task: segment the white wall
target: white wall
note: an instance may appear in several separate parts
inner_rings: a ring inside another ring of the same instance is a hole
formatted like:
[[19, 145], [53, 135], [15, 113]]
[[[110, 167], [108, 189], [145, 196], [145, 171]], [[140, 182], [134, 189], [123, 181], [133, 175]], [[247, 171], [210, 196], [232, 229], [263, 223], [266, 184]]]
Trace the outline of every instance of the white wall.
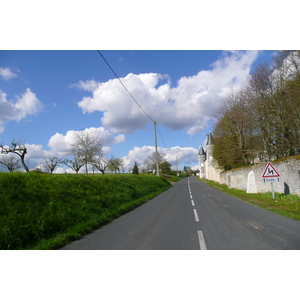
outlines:
[[[255, 179], [256, 188], [258, 193], [271, 191], [271, 183], [263, 183], [262, 178], [262, 174], [264, 171], [267, 163], [263, 163], [252, 166], [226, 171], [221, 172], [219, 180], [214, 180], [216, 181], [227, 184], [229, 188], [234, 188], [243, 190], [247, 190], [247, 181], [249, 172], [253, 170]], [[295, 157], [290, 157], [276, 163], [272, 162], [272, 166], [273, 165], [280, 175], [280, 183], [274, 183], [274, 188], [275, 192], [295, 194], [300, 196], [300, 160]]]

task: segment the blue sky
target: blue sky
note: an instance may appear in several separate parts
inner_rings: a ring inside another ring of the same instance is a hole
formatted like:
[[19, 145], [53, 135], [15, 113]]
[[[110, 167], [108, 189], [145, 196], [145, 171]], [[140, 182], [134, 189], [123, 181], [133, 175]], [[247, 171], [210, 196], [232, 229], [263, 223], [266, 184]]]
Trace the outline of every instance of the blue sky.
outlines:
[[[199, 111], [190, 103], [186, 103], [186, 109], [180, 107], [176, 118], [172, 109], [169, 116], [166, 110], [145, 105], [145, 109], [157, 121], [171, 158], [180, 154], [187, 159], [179, 161], [181, 165], [197, 163], [195, 154], [203, 143], [213, 121], [214, 105], [218, 104], [217, 87], [226, 89], [237, 83], [234, 73], [242, 81], [250, 71], [233, 61], [240, 61], [239, 57], [220, 50], [227, 49], [299, 49], [298, 28], [298, 11], [292, 2], [279, 5], [265, 1], [256, 1], [239, 6], [236, 1], [208, 1], [195, 5], [195, 1], [176, 2], [162, 1], [153, 1], [141, 4], [136, 1], [102, 1], [101, 6], [93, 1], [55, 1], [39, 3], [30, 1], [2, 1], [0, 24], [1, 28], [0, 64], [0, 142], [10, 143], [13, 138], [23, 138], [28, 145], [29, 168], [33, 168], [48, 155], [63, 152], [66, 136], [72, 141], [72, 130], [80, 130], [105, 127], [106, 140], [111, 142], [105, 147], [117, 156], [126, 157], [128, 163], [135, 157], [142, 159], [153, 145], [153, 126], [148, 122], [145, 129], [139, 129], [132, 133], [118, 133], [102, 123], [103, 112], [99, 111], [84, 114], [78, 104], [85, 97], [93, 97], [92, 92], [74, 88], [80, 82], [94, 81], [104, 83], [115, 78], [95, 49], [122, 49], [129, 51], [106, 51], [102, 52], [121, 79], [131, 73], [137, 75], [151, 72], [169, 76], [172, 99], [181, 104], [179, 94], [184, 98], [184, 91], [195, 86], [208, 87], [213, 96], [209, 100], [212, 105], [204, 105], [198, 100]], [[11, 272], [13, 263], [28, 274], [28, 261], [33, 275], [43, 273], [40, 267], [48, 263], [47, 274], [36, 279], [42, 287], [48, 274], [53, 278], [51, 271], [54, 265], [57, 275], [57, 260], [41, 257], [43, 264], [39, 264], [36, 252], [30, 260], [23, 257], [4, 260], [4, 269]], [[147, 270], [161, 260], [161, 252], [151, 259], [148, 252], [142, 264], [135, 262], [136, 255], [124, 260], [123, 253], [119, 260], [111, 251], [101, 262], [101, 267], [111, 271], [111, 262], [117, 262], [116, 267], [128, 270], [128, 266], [121, 263], [130, 261], [130, 268], [136, 273], [135, 267]], [[216, 259], [215, 255], [213, 260], [184, 260], [184, 272], [197, 270], [197, 267], [209, 272]], [[78, 280], [78, 263], [75, 271], [65, 276], [67, 270], [73, 270], [74, 256], [68, 265], [65, 258], [58, 261], [63, 265], [64, 283], [66, 278]], [[269, 59], [273, 51], [258, 52], [245, 64], [251, 68], [259, 61]], [[138, 52], [130, 49], [180, 49], [184, 50], [197, 49], [209, 50], [214, 49], [219, 51], [172, 51]], [[205, 108], [209, 117], [200, 130], [192, 135], [186, 133], [190, 128], [200, 126], [204, 118], [200, 111]], [[70, 51], [66, 52], [38, 51], [1, 51], [13, 49], [20, 50], [94, 49], [93, 51]], [[194, 118], [180, 122], [185, 117], [179, 114], [185, 110], [188, 114], [190, 107], [199, 116], [197, 125]], [[228, 56], [228, 68], [213, 66]], [[174, 257], [168, 252], [162, 263], [170, 260], [170, 267], [179, 254]], [[136, 94], [136, 89], [131, 93], [143, 105], [143, 93]], [[184, 286], [180, 277], [183, 292], [190, 290], [190, 277]], [[171, 278], [172, 285], [178, 276], [173, 272], [163, 278]], [[173, 123], [163, 124], [162, 113], [168, 120], [173, 116]], [[189, 80], [178, 88], [178, 80], [185, 77]], [[246, 268], [243, 260], [243, 270], [232, 269], [232, 275], [238, 274]], [[85, 293], [90, 290], [90, 279], [87, 275]], [[186, 124], [186, 128], [174, 128], [176, 123]], [[111, 292], [111, 281], [106, 281], [107, 291]], [[218, 261], [218, 266], [229, 259], [222, 257]], [[169, 81], [165, 78], [159, 81], [158, 86]], [[202, 71], [209, 73], [201, 73], [200, 80], [196, 75]], [[164, 147], [159, 135], [159, 146]], [[254, 265], [250, 259], [249, 269]], [[70, 288], [64, 293], [69, 296]], [[19, 98], [19, 106], [14, 106]], [[251, 53], [244, 53], [246, 58]], [[171, 294], [168, 288], [165, 293]], [[51, 139], [52, 147], [48, 145]]]
[[[28, 147], [27, 161], [31, 169], [43, 163], [44, 158], [55, 155], [62, 157], [67, 154], [68, 147], [74, 140], [75, 132], [85, 130], [101, 138], [107, 156], [113, 155], [124, 159], [125, 167], [130, 167], [136, 159], [140, 164], [152, 153], [154, 144], [153, 124], [132, 99], [116, 78], [97, 51], [54, 51], [0, 51], [0, 140], [2, 144], [8, 144], [14, 139], [22, 139]], [[185, 165], [193, 167], [197, 164], [197, 152], [200, 146], [204, 145], [206, 136], [212, 129], [216, 110], [222, 98], [231, 89], [241, 85], [258, 62], [270, 59], [273, 51], [222, 51], [194, 50], [190, 51], [162, 50], [153, 51], [139, 50], [132, 51], [106, 50], [101, 52], [127, 88], [151, 118], [157, 122], [159, 130], [158, 135], [159, 150], [165, 154], [168, 160], [175, 169], [177, 156], [180, 169]], [[67, 167], [61, 166], [57, 171], [68, 171]]]

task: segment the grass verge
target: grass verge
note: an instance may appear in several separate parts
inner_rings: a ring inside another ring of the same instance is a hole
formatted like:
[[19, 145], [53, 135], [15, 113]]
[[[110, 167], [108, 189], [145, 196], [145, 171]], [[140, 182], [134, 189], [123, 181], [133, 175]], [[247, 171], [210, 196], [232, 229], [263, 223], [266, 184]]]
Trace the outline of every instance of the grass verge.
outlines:
[[93, 176], [77, 175], [58, 175], [25, 173], [0, 173], [0, 249], [56, 249], [107, 223], [147, 201], [164, 191], [172, 185], [164, 179], [151, 175], [142, 176], [130, 175]]
[[205, 182], [209, 185], [225, 193], [260, 207], [279, 214], [290, 218], [295, 220], [300, 221], [300, 197], [296, 195], [287, 195], [275, 193], [275, 199], [272, 198], [272, 192], [264, 193], [246, 193], [245, 191], [231, 188], [224, 184], [219, 184], [215, 182], [211, 181], [201, 180], [201, 181]]

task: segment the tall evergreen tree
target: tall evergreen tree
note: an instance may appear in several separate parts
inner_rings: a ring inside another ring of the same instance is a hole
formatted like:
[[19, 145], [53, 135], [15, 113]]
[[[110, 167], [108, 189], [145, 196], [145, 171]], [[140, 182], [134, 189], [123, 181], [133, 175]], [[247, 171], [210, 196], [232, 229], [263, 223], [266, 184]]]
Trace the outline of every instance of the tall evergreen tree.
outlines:
[[133, 168], [132, 173], [136, 175], [139, 175], [139, 170], [137, 162], [135, 161]]

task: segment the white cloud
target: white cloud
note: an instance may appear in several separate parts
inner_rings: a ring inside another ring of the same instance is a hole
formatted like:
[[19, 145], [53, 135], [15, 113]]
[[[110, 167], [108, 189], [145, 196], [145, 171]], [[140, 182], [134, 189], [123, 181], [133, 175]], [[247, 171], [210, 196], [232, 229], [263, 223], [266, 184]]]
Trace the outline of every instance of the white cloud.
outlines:
[[[246, 79], [250, 71], [251, 65], [258, 55], [258, 51], [232, 51], [230, 52], [224, 52], [223, 56], [211, 66], [212, 70], [205, 70], [198, 72], [195, 76], [183, 77], [177, 82], [177, 86], [172, 87], [170, 81], [165, 83], [166, 79], [171, 79], [166, 75], [162, 75], [157, 73], [135, 74], [129, 74], [121, 80], [126, 87], [151, 118], [155, 120], [158, 124], [171, 128], [173, 130], [186, 130], [188, 134], [193, 135], [201, 131], [213, 117], [222, 96], [231, 89], [241, 85]], [[145, 128], [150, 121], [129, 95], [117, 79], [113, 79], [106, 82], [100, 83], [93, 81], [80, 82], [74, 85], [92, 93], [91, 97], [84, 97], [78, 104], [84, 113], [92, 113], [96, 111], [103, 112], [102, 122], [104, 126], [118, 133], [131, 133], [137, 130]]]
[[[102, 120], [103, 125], [118, 133], [130, 133], [142, 128], [146, 128], [149, 120], [132, 99], [117, 79], [114, 79], [107, 82], [99, 84], [97, 88], [93, 92], [93, 97], [84, 97], [82, 101], [77, 104], [81, 107], [84, 113], [91, 113], [95, 111], [103, 111], [104, 113]], [[140, 102], [146, 111], [150, 111], [150, 109], [158, 103], [165, 100], [165, 96], [160, 94], [164, 93], [163, 88], [156, 89], [155, 87], [158, 83], [160, 79], [165, 79], [162, 75], [153, 73], [136, 75], [131, 73], [121, 80], [127, 88], [134, 96], [137, 101]]]
[[[50, 150], [43, 149], [43, 145], [29, 144], [25, 144], [27, 151], [27, 155], [25, 156], [25, 160], [26, 164], [28, 164], [30, 169], [34, 169], [35, 167], [39, 167], [44, 164], [44, 159], [49, 157], [54, 156], [61, 158], [67, 155], [71, 147], [71, 144], [75, 142], [76, 135], [79, 131], [70, 130], [65, 135], [57, 133], [50, 138], [48, 145], [50, 148]], [[111, 146], [115, 144], [125, 142], [125, 136], [121, 134], [116, 136], [112, 133], [102, 127], [96, 128], [91, 127], [84, 130], [84, 131], [89, 133], [95, 137], [100, 137], [103, 143], [103, 151], [105, 155], [111, 150]], [[63, 165], [56, 169], [56, 173], [61, 173], [67, 168]], [[73, 173], [69, 170], [67, 170], [68, 173]]]
[[4, 126], [3, 128], [4, 123], [11, 121], [19, 121], [24, 118], [25, 118], [29, 115], [35, 115], [41, 111], [43, 106], [40, 101], [32, 91], [28, 88], [22, 95], [16, 97], [17, 101], [7, 100], [7, 94], [0, 90], [0, 132], [4, 132]]
[[[67, 172], [64, 168], [59, 166], [60, 167], [55, 168], [54, 172], [53, 173], [57, 174], [66, 173], [64, 172], [70, 173], [72, 172]], [[76, 173], [72, 170], [73, 172], [71, 173]]]
[[128, 155], [122, 158], [124, 162], [124, 166], [125, 168], [128, 167], [133, 166], [135, 161], [139, 164], [142, 165], [143, 165], [144, 160], [145, 160], [151, 155], [152, 155], [155, 150], [155, 147], [151, 146], [145, 146], [141, 147], [135, 147], [131, 150], [129, 151]]
[[7, 80], [17, 77], [18, 76], [14, 73], [8, 68], [0, 68], [0, 78], [1, 76], [4, 80], [8, 81]]
[[[181, 147], [178, 146], [170, 148], [164, 148], [158, 147], [159, 152], [165, 155], [165, 159], [171, 164], [173, 169], [175, 170], [177, 165], [177, 158], [179, 166], [188, 165], [192, 165], [197, 164], [198, 160], [198, 150], [194, 148], [190, 147]], [[136, 160], [138, 164], [143, 165], [144, 161], [151, 155], [155, 152], [155, 146], [146, 146], [146, 145], [142, 147], [135, 147], [131, 150], [129, 152], [127, 156], [123, 157], [124, 165], [125, 168], [133, 166]]]
[[96, 89], [97, 89], [100, 84], [97, 82], [93, 80], [90, 80], [86, 81], [79, 81], [78, 83], [74, 84], [70, 84], [69, 87], [71, 88], [75, 88], [92, 92]]
[[[75, 143], [76, 137], [79, 131], [70, 130], [64, 135], [60, 133], [57, 133], [50, 138], [48, 145], [51, 149], [52, 152], [57, 153], [56, 155], [65, 155], [71, 148], [71, 144]], [[109, 131], [102, 127], [97, 128], [91, 127], [82, 131], [89, 133], [94, 137], [98, 137], [101, 139], [103, 146], [103, 150], [106, 154], [112, 145], [124, 142], [126, 137], [122, 134], [116, 136]]]
[[192, 147], [181, 147], [177, 146], [169, 149], [164, 149], [164, 152], [166, 156], [166, 160], [170, 163], [175, 166], [177, 162], [177, 158], [178, 160], [178, 164], [183, 165], [189, 165], [197, 163], [198, 159], [198, 150]]

